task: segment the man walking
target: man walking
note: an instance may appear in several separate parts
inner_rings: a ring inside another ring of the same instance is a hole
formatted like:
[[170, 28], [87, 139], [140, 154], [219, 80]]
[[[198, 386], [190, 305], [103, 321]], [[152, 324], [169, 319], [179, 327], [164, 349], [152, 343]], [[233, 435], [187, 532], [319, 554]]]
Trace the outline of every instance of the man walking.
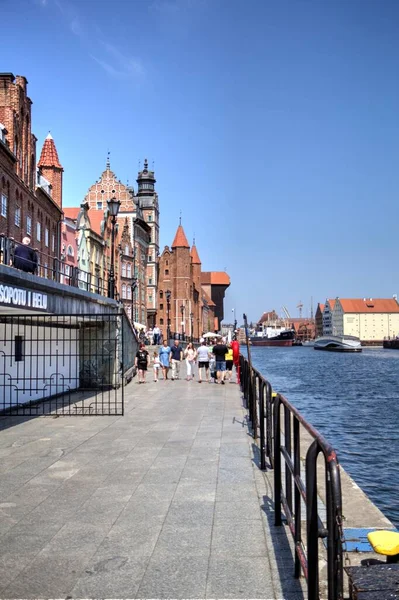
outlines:
[[178, 340], [174, 340], [174, 344], [171, 346], [171, 350], [172, 374], [172, 380], [179, 379], [180, 369], [180, 363], [183, 358], [183, 349]]
[[198, 368], [198, 380], [200, 384], [202, 381], [202, 369], [205, 369], [206, 382], [209, 382], [209, 366], [210, 358], [209, 347], [205, 345], [203, 337], [201, 339], [201, 344], [197, 350]]
[[218, 339], [217, 343], [213, 346], [213, 353], [215, 357], [216, 363], [216, 378], [217, 376], [216, 383], [224, 384], [224, 373], [226, 370], [226, 365], [225, 356], [228, 351], [228, 349], [221, 339]]
[[155, 325], [152, 332], [153, 334], [153, 341], [154, 345], [159, 345], [160, 341], [160, 331], [159, 327], [155, 324]]
[[17, 244], [14, 251], [14, 258], [13, 263], [14, 267], [28, 273], [35, 273], [37, 269], [38, 264], [38, 260], [37, 255], [34, 249], [30, 247], [31, 239], [27, 236], [25, 236], [22, 241], [22, 245]]

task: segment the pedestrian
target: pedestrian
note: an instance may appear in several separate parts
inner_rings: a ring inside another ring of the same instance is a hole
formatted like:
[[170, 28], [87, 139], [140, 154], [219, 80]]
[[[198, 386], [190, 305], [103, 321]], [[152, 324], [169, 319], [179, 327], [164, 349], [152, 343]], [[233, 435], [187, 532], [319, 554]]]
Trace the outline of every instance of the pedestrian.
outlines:
[[217, 376], [216, 383], [224, 384], [224, 374], [226, 369], [226, 365], [225, 356], [227, 352], [227, 346], [223, 343], [221, 339], [218, 339], [216, 343], [213, 348], [213, 353], [215, 357], [216, 363], [216, 378]]
[[167, 341], [165, 339], [160, 349], [159, 354], [160, 364], [162, 369], [164, 381], [168, 379], [168, 372], [170, 367], [170, 363], [171, 349], [168, 345]]
[[38, 264], [38, 259], [36, 251], [30, 246], [31, 240], [30, 236], [25, 236], [22, 241], [22, 245], [18, 243], [15, 247], [14, 252], [13, 266], [16, 268], [25, 272], [34, 274], [37, 270]]
[[205, 345], [204, 340], [205, 339], [201, 339], [201, 345], [197, 348], [198, 370], [198, 382], [202, 384], [202, 378], [201, 373], [202, 369], [205, 369], [205, 374], [206, 382], [209, 382], [209, 374], [210, 358], [209, 347]]
[[239, 385], [240, 381], [240, 345], [236, 337], [235, 337], [231, 343], [232, 348], [233, 352], [233, 360], [236, 372], [236, 381]]
[[157, 382], [158, 380], [159, 369], [161, 365], [160, 364], [160, 360], [159, 355], [157, 351], [156, 350], [153, 354], [153, 366], [154, 382]]
[[145, 383], [145, 377], [149, 360], [149, 354], [145, 347], [145, 343], [141, 343], [139, 349], [136, 354], [135, 365], [138, 369], [139, 379], [139, 383]]
[[155, 324], [153, 330], [154, 345], [158, 345], [160, 342], [160, 331], [159, 327]]
[[187, 375], [187, 381], [193, 380], [194, 376], [194, 370], [197, 353], [192, 343], [190, 342], [187, 346], [184, 352], [184, 355], [186, 359]]
[[154, 342], [153, 331], [151, 327], [147, 332], [147, 337], [149, 344], [150, 345], [152, 346]]
[[171, 351], [172, 373], [172, 380], [179, 379], [180, 371], [180, 363], [183, 358], [183, 349], [178, 340], [174, 340], [174, 344], [171, 347]]
[[231, 344], [227, 344], [227, 352], [225, 356], [226, 366], [226, 373], [225, 380], [231, 382], [232, 375], [233, 361], [233, 350], [231, 346]]

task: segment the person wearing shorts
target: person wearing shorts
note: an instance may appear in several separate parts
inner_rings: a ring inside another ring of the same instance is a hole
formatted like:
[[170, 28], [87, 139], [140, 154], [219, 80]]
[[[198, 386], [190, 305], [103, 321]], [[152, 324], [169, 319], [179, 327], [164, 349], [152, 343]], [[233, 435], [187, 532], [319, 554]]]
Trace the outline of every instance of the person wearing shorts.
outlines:
[[136, 354], [135, 361], [135, 365], [138, 370], [139, 379], [138, 383], [145, 383], [145, 377], [147, 369], [149, 358], [149, 354], [145, 347], [145, 343], [141, 343], [139, 349]]
[[209, 374], [210, 358], [209, 347], [205, 346], [204, 340], [201, 340], [201, 345], [197, 348], [198, 371], [198, 382], [202, 384], [202, 369], [205, 369], [206, 382], [209, 382]]
[[233, 360], [233, 350], [230, 344], [228, 344], [227, 348], [228, 350], [225, 356], [226, 364], [226, 371], [225, 380], [227, 381], [231, 381], [232, 376]]
[[216, 383], [224, 384], [224, 373], [226, 370], [226, 365], [225, 356], [228, 350], [226, 346], [220, 338], [217, 342], [213, 348], [213, 353], [215, 357], [216, 363], [216, 378], [217, 376]]

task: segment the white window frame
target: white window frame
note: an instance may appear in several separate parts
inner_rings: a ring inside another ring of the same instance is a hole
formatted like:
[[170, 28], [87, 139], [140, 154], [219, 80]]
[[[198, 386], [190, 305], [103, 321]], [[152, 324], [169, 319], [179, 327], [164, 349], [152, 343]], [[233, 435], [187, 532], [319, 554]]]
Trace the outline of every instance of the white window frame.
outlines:
[[8, 203], [8, 198], [6, 194], [2, 193], [1, 198], [1, 210], [0, 212], [1, 216], [6, 217], [7, 217]]
[[32, 217], [28, 215], [26, 218], [26, 231], [28, 235], [32, 235]]
[[15, 209], [15, 212], [14, 223], [16, 227], [20, 228], [21, 224], [21, 207], [17, 206]]
[[131, 265], [130, 263], [127, 263], [126, 268], [127, 278], [131, 278], [132, 275], [131, 270], [132, 272]]
[[55, 234], [52, 234], [52, 251], [55, 252]]
[[39, 243], [41, 240], [41, 224], [42, 223], [38, 222], [36, 224], [36, 238]]
[[45, 246], [48, 247], [49, 247], [49, 229], [47, 228], [45, 228]]
[[122, 272], [121, 276], [126, 278], [126, 263], [124, 262], [122, 262]]

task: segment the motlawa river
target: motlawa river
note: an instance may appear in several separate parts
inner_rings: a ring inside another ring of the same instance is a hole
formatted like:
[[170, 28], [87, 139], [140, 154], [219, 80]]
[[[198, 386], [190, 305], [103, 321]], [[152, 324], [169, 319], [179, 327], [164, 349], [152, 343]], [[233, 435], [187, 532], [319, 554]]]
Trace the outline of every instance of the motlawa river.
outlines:
[[251, 347], [252, 364], [271, 382], [274, 391], [282, 393], [303, 415], [336, 449], [340, 463], [371, 499], [394, 524], [399, 528], [399, 350], [363, 349], [363, 353], [355, 354], [316, 351], [308, 347], [279, 348], [261, 347]]

